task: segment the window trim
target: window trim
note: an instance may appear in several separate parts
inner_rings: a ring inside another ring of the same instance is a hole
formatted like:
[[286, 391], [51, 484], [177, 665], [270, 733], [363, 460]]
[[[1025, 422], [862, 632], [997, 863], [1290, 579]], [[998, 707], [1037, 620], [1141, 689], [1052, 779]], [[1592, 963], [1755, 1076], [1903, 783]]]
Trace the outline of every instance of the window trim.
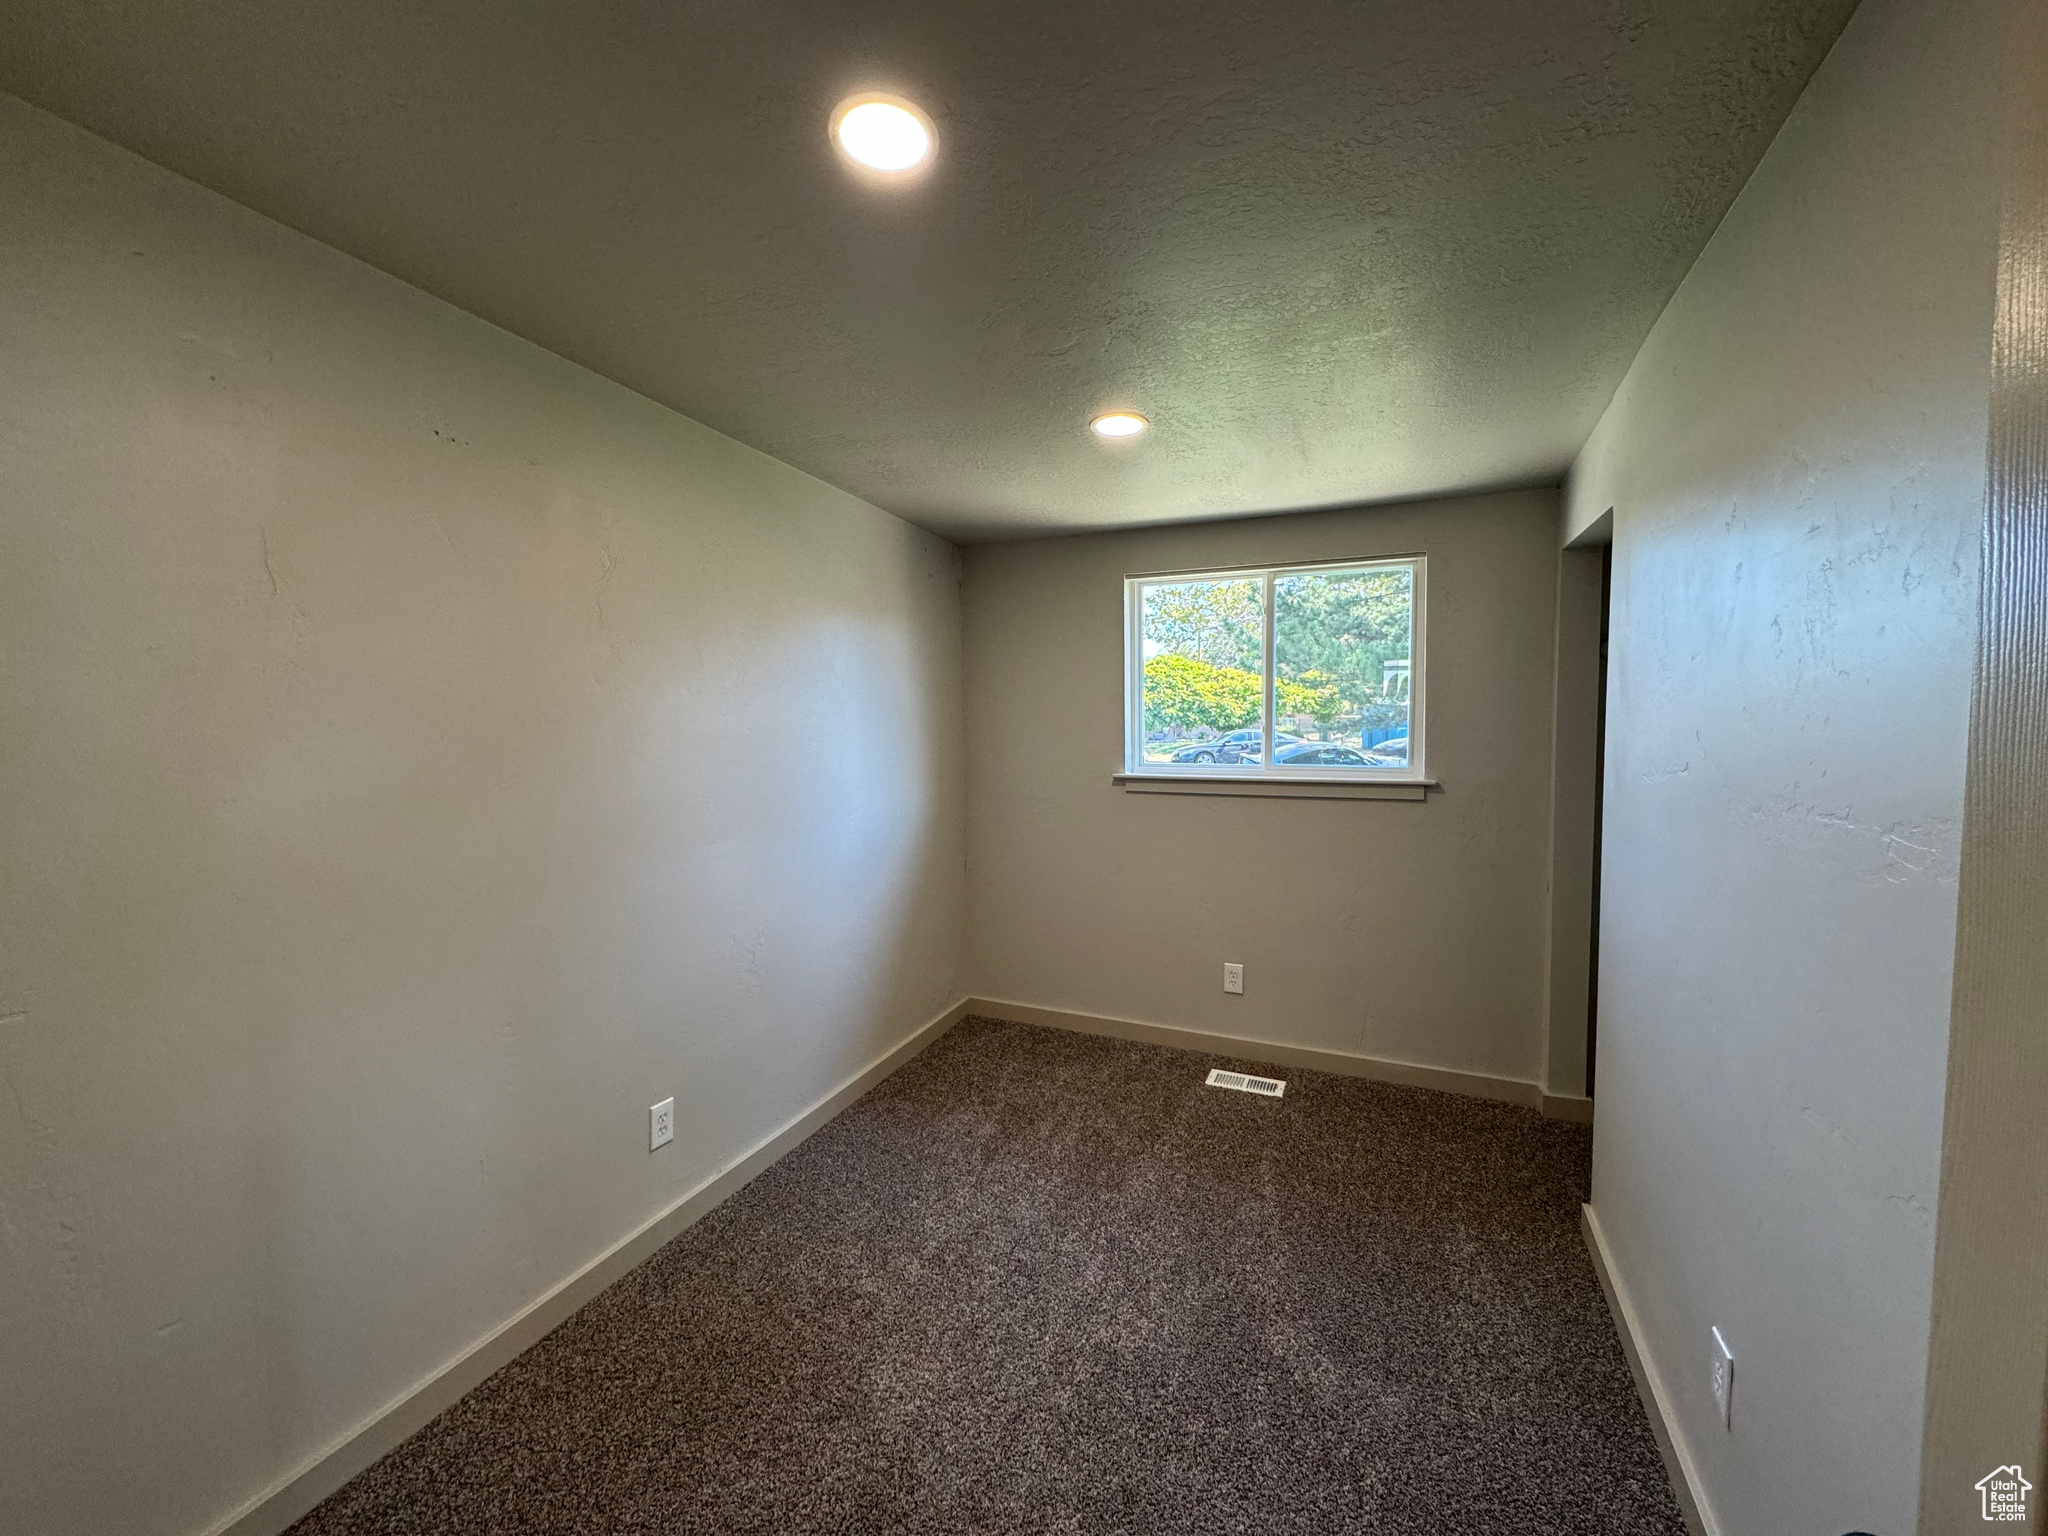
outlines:
[[[1426, 661], [1427, 557], [1425, 552], [1133, 573], [1124, 577], [1124, 770], [1113, 778], [1128, 789], [1132, 780], [1207, 780], [1213, 793], [1227, 793], [1231, 784], [1431, 785], [1426, 759], [1427, 665]], [[1261, 605], [1263, 682], [1259, 731], [1269, 746], [1275, 734], [1276, 706], [1274, 581], [1281, 576], [1377, 567], [1408, 566], [1413, 570], [1409, 694], [1410, 753], [1407, 765], [1387, 768], [1276, 768], [1267, 760], [1255, 765], [1146, 763], [1143, 754], [1143, 588], [1168, 582], [1257, 578], [1261, 581]]]

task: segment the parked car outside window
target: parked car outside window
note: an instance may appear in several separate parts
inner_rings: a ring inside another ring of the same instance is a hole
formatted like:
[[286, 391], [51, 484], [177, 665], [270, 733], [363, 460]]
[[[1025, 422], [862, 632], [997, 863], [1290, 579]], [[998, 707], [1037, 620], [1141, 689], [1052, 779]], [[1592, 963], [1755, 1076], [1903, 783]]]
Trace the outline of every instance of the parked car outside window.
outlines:
[[1389, 762], [1376, 761], [1373, 757], [1346, 746], [1311, 743], [1305, 743], [1292, 747], [1284, 747], [1275, 754], [1275, 766], [1312, 767], [1367, 767], [1394, 766]]
[[[1238, 763], [1258, 760], [1263, 751], [1261, 733], [1256, 730], [1241, 730], [1229, 733], [1215, 741], [1191, 744], [1173, 754], [1171, 761], [1177, 763]], [[1275, 735], [1276, 746], [1284, 751], [1290, 745], [1299, 743], [1301, 738], [1282, 732]]]

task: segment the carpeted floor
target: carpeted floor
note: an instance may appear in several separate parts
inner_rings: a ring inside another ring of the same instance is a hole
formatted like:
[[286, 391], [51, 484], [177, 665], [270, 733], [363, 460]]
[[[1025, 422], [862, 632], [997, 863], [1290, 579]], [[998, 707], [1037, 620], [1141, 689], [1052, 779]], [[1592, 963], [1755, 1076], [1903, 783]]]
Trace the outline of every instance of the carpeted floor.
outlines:
[[1548, 1533], [1682, 1536], [1683, 1528], [1579, 1233], [1589, 1133], [1509, 1106], [1289, 1069], [1280, 1101], [1201, 1086], [1216, 1058], [987, 1020], [970, 1020], [303, 1520], [295, 1536], [900, 1533], [904, 1536], [1122, 1536]]

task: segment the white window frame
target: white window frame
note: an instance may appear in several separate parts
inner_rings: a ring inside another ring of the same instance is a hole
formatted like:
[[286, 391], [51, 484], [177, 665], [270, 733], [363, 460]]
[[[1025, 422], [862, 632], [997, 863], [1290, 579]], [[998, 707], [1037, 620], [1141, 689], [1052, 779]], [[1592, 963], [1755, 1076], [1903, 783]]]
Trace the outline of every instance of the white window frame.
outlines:
[[[1125, 577], [1125, 778], [1196, 779], [1278, 783], [1428, 783], [1426, 758], [1426, 555], [1416, 554], [1132, 574]], [[1270, 762], [1276, 710], [1274, 581], [1278, 577], [1401, 566], [1413, 569], [1411, 632], [1408, 763], [1397, 767], [1274, 767]], [[1258, 728], [1267, 749], [1260, 764], [1163, 764], [1146, 762], [1143, 751], [1143, 590], [1149, 586], [1213, 580], [1241, 580], [1260, 580], [1264, 684]]]

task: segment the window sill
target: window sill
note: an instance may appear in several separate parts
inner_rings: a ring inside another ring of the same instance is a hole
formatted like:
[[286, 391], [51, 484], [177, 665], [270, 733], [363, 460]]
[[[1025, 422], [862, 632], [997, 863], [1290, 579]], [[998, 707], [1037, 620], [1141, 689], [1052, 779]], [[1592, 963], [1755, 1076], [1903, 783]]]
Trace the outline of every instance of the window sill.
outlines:
[[1326, 779], [1174, 774], [1114, 773], [1111, 782], [1128, 792], [1263, 798], [1358, 799], [1422, 801], [1438, 782], [1426, 779], [1380, 779], [1349, 781]]

